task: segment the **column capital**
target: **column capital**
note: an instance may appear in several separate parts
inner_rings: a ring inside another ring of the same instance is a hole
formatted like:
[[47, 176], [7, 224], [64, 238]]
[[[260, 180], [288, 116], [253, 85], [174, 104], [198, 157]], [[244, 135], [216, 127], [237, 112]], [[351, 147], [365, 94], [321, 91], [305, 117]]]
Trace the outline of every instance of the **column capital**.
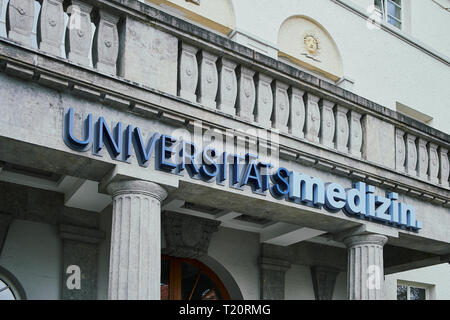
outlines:
[[362, 234], [358, 235], [352, 235], [347, 237], [343, 239], [343, 243], [349, 248], [360, 245], [377, 245], [383, 247], [386, 243], [388, 241], [388, 237], [384, 235], [376, 234]]
[[161, 202], [168, 196], [167, 192], [164, 188], [157, 184], [152, 182], [141, 180], [120, 180], [111, 182], [106, 186], [106, 191], [114, 197], [123, 194], [140, 194], [148, 196], [156, 199]]
[[377, 224], [362, 224], [362, 225], [341, 231], [333, 234], [333, 240], [340, 242], [344, 242], [344, 239], [348, 238], [352, 236], [365, 235], [381, 235], [392, 238], [398, 238], [399, 234], [398, 230], [388, 226]]

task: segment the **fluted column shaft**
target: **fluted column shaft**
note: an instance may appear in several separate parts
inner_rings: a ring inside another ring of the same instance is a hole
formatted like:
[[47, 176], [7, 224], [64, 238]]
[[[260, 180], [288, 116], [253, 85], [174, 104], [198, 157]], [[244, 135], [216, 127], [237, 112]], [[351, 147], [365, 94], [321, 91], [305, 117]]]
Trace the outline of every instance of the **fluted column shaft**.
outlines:
[[160, 232], [161, 220], [160, 216], [161, 210], [161, 202], [167, 195], [166, 191], [158, 184], [137, 180], [128, 180], [109, 183], [107, 190], [113, 197], [113, 214], [111, 240], [109, 280], [108, 298], [112, 300], [160, 300], [160, 257], [161, 253]]
[[387, 236], [372, 234], [366, 235], [355, 235], [345, 238], [344, 242], [348, 250], [347, 286], [347, 292], [349, 300], [378, 300], [383, 299], [384, 267], [383, 264], [383, 246], [388, 240]]

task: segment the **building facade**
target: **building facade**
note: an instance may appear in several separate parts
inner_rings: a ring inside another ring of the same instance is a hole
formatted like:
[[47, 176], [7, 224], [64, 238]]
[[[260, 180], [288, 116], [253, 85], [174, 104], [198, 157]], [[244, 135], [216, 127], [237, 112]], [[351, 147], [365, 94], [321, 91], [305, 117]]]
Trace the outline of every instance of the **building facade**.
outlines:
[[0, 0], [0, 299], [265, 299], [450, 299], [450, 192], [449, 179], [450, 41], [445, 31], [450, 28], [450, 1], [370, 0], [263, 0], [81, 0]]

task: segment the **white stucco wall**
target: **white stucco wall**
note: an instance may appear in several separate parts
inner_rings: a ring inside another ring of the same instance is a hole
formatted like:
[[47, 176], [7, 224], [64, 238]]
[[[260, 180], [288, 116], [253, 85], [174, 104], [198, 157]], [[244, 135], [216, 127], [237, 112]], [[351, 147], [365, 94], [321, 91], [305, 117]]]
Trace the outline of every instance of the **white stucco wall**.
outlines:
[[[304, 15], [312, 18], [325, 27], [335, 41], [343, 59], [344, 77], [354, 80], [353, 92], [394, 110], [397, 101], [435, 118], [429, 125], [448, 133], [450, 128], [447, 120], [450, 116], [450, 70], [449, 66], [402, 40], [397, 36], [380, 29], [368, 29], [366, 20], [330, 0], [290, 0], [278, 1], [262, 0], [258, 1], [258, 14], [254, 14], [254, 0], [234, 0], [237, 29], [271, 45], [277, 44], [279, 28], [283, 21], [292, 15]], [[450, 56], [450, 41], [445, 30], [450, 30], [450, 15], [429, 1], [415, 1], [411, 8], [411, 34], [406, 31], [399, 31], [443, 55]], [[242, 44], [250, 46], [245, 37], [236, 37]], [[365, 11], [364, 3], [357, 1], [360, 7]]]
[[419, 286], [424, 285], [429, 286], [430, 296], [431, 299], [444, 300], [450, 300], [450, 264], [447, 263], [443, 264], [427, 267], [389, 275], [385, 276], [385, 299], [390, 300], [397, 300], [397, 285], [399, 281], [409, 283], [411, 285], [418, 284]]
[[[312, 280], [310, 268], [309, 266], [296, 265], [294, 263], [286, 273], [285, 280], [285, 300], [315, 300], [314, 290]], [[333, 293], [333, 300], [344, 300], [347, 298], [346, 289], [346, 272], [340, 272], [337, 276], [335, 286]]]
[[255, 300], [259, 299], [259, 272], [258, 259], [260, 252], [259, 234], [231, 229], [229, 228], [219, 227], [219, 231], [213, 234], [208, 252], [208, 254], [228, 270], [238, 285], [243, 296], [244, 300]]
[[285, 300], [315, 300], [314, 293], [313, 285], [311, 275], [310, 268], [306, 266], [292, 265], [290, 269], [286, 272], [285, 279]]
[[61, 293], [61, 281], [62, 243], [58, 234], [56, 226], [40, 223], [22, 220], [13, 220], [9, 228], [0, 259], [0, 266], [6, 269], [14, 275], [23, 287], [28, 299], [35, 300], [45, 299], [52, 300], [60, 299]]

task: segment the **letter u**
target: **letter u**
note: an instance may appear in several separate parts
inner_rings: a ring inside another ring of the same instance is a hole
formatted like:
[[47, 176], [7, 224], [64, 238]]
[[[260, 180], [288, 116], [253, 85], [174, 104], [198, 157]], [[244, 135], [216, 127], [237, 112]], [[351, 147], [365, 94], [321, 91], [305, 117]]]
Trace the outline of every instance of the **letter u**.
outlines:
[[73, 131], [73, 127], [74, 115], [73, 108], [69, 108], [64, 121], [65, 125], [63, 131], [64, 141], [68, 147], [74, 150], [79, 151], [86, 151], [89, 147], [92, 141], [92, 114], [88, 115], [84, 122], [84, 140], [80, 140], [74, 137]]

